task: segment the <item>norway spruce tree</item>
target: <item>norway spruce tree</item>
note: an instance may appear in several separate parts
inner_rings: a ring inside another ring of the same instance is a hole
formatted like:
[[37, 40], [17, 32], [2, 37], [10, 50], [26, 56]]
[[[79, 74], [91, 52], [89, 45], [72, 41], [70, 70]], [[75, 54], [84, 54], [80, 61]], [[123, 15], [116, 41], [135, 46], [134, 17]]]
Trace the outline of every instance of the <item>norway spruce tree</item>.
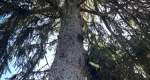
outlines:
[[[150, 27], [150, 1], [146, 0], [0, 0], [0, 76], [4, 75], [9, 72], [11, 73], [12, 66], [11, 62], [15, 62], [14, 64], [17, 68], [17, 72], [7, 79], [14, 80], [136, 80], [150, 80], [150, 52]], [[52, 49], [56, 49], [55, 50], [54, 60], [51, 66], [49, 63], [47, 55]], [[39, 61], [45, 59], [46, 64], [39, 69], [38, 65], [41, 65]]]

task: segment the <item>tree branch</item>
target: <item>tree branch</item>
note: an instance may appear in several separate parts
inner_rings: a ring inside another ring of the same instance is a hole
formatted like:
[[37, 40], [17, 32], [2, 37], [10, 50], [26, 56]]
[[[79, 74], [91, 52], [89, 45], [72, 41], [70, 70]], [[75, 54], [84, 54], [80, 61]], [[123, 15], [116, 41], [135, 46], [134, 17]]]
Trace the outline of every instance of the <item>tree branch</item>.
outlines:
[[81, 12], [85, 12], [89, 13], [100, 16], [106, 16], [112, 12], [103, 13], [92, 10], [88, 10], [88, 9], [81, 8], [80, 10]]
[[107, 14], [102, 13], [92, 10], [90, 10], [82, 8], [80, 10], [83, 12], [91, 13], [92, 14], [100, 16], [106, 16]]

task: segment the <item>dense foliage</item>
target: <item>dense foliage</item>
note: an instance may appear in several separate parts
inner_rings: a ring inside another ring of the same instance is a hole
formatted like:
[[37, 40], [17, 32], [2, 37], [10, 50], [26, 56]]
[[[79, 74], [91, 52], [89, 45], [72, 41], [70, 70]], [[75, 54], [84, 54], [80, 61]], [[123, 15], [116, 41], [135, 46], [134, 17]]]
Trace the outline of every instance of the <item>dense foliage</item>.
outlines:
[[[85, 46], [87, 54], [87, 61], [88, 71], [90, 75], [91, 80], [149, 80], [150, 78], [150, 44], [150, 1], [148, 0], [84, 0], [79, 6], [81, 9], [81, 14], [83, 21], [83, 34], [79, 38], [84, 41], [83, 45]], [[49, 69], [43, 71], [39, 70], [34, 70], [37, 65], [41, 59], [46, 58], [45, 56], [47, 52], [47, 48], [57, 44], [57, 39], [50, 39], [49, 37], [58, 33], [61, 26], [60, 20], [61, 16], [61, 7], [64, 1], [65, 0], [59, 0], [57, 3], [57, 0], [0, 0], [0, 15], [5, 16], [10, 16], [1, 23], [0, 21], [0, 75], [4, 74], [7, 71], [9, 71], [9, 64], [11, 60], [16, 59], [16, 66], [20, 69], [18, 73], [12, 76], [12, 78], [22, 77], [22, 79], [26, 78], [26, 79], [30, 78], [31, 79], [41, 75], [40, 79], [44, 79], [47, 76]]]

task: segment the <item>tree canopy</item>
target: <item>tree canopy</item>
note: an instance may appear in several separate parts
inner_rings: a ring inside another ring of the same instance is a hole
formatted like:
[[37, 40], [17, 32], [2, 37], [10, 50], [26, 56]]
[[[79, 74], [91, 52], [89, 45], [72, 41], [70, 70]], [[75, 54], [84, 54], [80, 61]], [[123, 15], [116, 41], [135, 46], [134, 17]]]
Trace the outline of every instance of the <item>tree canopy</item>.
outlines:
[[[150, 78], [150, 27], [149, 29], [150, 23], [150, 0], [82, 0], [77, 7], [80, 7], [80, 13], [83, 20], [83, 25], [82, 34], [78, 36], [79, 40], [83, 41], [83, 44], [86, 50], [87, 56], [86, 63], [87, 61], [88, 71], [90, 75], [89, 78], [92, 80], [137, 80], [149, 80]], [[0, 75], [4, 74], [5, 72], [10, 70], [9, 65], [10, 62], [15, 59], [16, 63], [14, 64], [20, 69], [18, 73], [12, 76], [11, 78], [22, 77], [22, 78], [26, 77], [26, 79], [32, 79], [40, 75], [42, 80], [46, 78], [50, 69], [42, 70], [35, 70], [36, 64], [37, 66], [41, 59], [46, 58], [47, 48], [51, 49], [51, 46], [57, 45], [57, 39], [50, 39], [50, 36], [55, 36], [59, 33], [61, 25], [62, 11], [62, 7], [64, 3], [69, 0], [0, 0], [0, 15], [8, 18], [2, 21], [4, 22], [0, 22]]]

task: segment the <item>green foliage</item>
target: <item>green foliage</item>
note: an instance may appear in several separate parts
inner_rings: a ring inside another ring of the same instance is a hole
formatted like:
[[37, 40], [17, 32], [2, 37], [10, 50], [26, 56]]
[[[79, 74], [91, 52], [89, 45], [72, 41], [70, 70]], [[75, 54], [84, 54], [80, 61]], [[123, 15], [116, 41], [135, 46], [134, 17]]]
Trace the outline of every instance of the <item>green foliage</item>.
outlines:
[[[149, 63], [150, 57], [150, 19], [149, 12], [150, 14], [149, 5], [150, 5], [148, 0], [85, 0], [85, 3], [80, 4], [81, 14], [83, 21], [83, 36], [78, 36], [84, 38], [84, 43], [82, 44], [87, 44], [88, 50], [88, 63], [89, 71], [91, 74], [91, 80], [149, 80], [150, 78], [150, 61]], [[41, 59], [43, 59], [46, 53], [46, 45], [51, 46], [56, 45], [57, 39], [50, 42], [49, 36], [59, 32], [59, 27], [61, 27], [60, 21], [63, 15], [61, 11], [61, 7], [55, 4], [57, 2], [54, 0], [8, 0], [0, 0], [0, 15], [8, 13], [12, 13], [10, 17], [6, 19], [5, 23], [0, 24], [0, 75], [4, 74], [5, 70], [9, 70], [9, 63], [15, 56], [16, 60], [16, 65], [20, 70], [20, 72], [14, 75], [11, 79], [32, 79], [40, 75], [42, 76], [41, 79], [45, 79], [48, 74], [49, 70], [41, 71], [34, 71], [35, 67]], [[81, 38], [81, 43], [83, 40]]]

